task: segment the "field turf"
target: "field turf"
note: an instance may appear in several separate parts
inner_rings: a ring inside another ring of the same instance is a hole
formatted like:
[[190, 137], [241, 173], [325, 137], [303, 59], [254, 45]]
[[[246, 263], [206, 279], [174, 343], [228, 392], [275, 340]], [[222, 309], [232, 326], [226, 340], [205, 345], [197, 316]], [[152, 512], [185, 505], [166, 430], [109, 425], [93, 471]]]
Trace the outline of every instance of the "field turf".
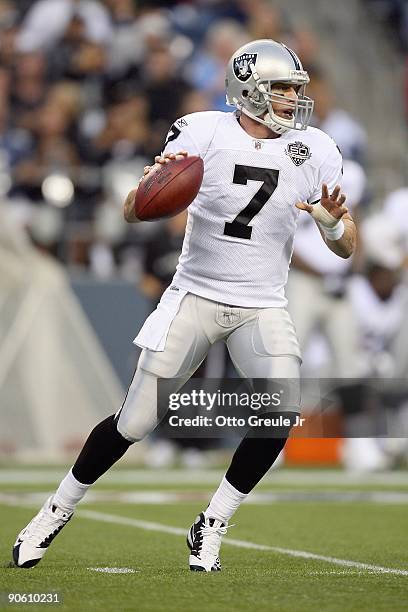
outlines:
[[[58, 537], [40, 564], [31, 571], [8, 567], [11, 547], [17, 533], [28, 521], [57, 482], [60, 474], [53, 469], [31, 470], [20, 468], [12, 472], [8, 468], [0, 471], [0, 588], [2, 605], [7, 606], [7, 593], [42, 593], [59, 591], [63, 604], [34, 605], [15, 604], [7, 607], [28, 610], [51, 608], [73, 610], [193, 612], [266, 611], [397, 611], [408, 610], [408, 479], [401, 473], [364, 480], [349, 478], [335, 472], [298, 472], [284, 470], [267, 478], [259, 488], [256, 503], [243, 505], [234, 518], [221, 552], [222, 573], [189, 573], [184, 534], [214, 488], [220, 474], [206, 471], [201, 478], [184, 472], [152, 473], [133, 472], [128, 468], [114, 470], [95, 487], [93, 497], [81, 505], [76, 516]], [[89, 568], [120, 568], [130, 573], [108, 573]]]

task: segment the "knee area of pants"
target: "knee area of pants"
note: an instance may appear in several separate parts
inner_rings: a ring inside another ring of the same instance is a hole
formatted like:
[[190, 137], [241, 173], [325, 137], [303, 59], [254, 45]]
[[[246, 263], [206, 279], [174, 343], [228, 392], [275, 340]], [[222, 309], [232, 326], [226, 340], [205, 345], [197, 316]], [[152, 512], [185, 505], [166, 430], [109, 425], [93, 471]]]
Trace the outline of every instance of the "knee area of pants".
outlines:
[[117, 425], [117, 430], [121, 436], [127, 440], [132, 443], [138, 442], [142, 440], [147, 436], [150, 431], [138, 431], [136, 427], [132, 427], [132, 423], [127, 421], [124, 417], [123, 419], [119, 418]]

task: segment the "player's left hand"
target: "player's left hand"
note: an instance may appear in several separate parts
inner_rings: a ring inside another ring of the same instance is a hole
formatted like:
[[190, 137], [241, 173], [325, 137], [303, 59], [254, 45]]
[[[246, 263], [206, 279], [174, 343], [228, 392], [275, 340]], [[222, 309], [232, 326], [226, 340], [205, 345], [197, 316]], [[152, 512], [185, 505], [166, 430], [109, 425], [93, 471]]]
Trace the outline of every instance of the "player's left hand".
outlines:
[[[348, 208], [343, 205], [346, 200], [345, 194], [339, 192], [341, 189], [339, 185], [336, 185], [331, 195], [329, 193], [327, 184], [323, 183], [322, 188], [322, 196], [320, 202], [321, 205], [334, 219], [339, 220], [348, 212]], [[296, 204], [297, 209], [308, 211], [313, 217], [314, 206], [304, 202], [300, 202]]]

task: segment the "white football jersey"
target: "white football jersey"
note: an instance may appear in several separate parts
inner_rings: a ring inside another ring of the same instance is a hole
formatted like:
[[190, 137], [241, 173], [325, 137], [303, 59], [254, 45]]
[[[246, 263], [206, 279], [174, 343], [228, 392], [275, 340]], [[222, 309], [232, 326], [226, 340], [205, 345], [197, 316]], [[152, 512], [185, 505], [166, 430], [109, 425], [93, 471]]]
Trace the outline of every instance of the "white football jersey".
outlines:
[[204, 162], [204, 177], [199, 193], [188, 209], [188, 218], [182, 251], [172, 285], [217, 302], [246, 307], [281, 307], [286, 305], [285, 290], [299, 211], [295, 206], [300, 200], [314, 203], [320, 199], [322, 183], [327, 183], [330, 193], [341, 180], [342, 158], [333, 140], [316, 127], [300, 132], [292, 130], [277, 138], [257, 139], [249, 135], [240, 125], [235, 112], [208, 111], [191, 114], [177, 120], [170, 129], [163, 153], [176, 152], [185, 149], [191, 155], [200, 155]]

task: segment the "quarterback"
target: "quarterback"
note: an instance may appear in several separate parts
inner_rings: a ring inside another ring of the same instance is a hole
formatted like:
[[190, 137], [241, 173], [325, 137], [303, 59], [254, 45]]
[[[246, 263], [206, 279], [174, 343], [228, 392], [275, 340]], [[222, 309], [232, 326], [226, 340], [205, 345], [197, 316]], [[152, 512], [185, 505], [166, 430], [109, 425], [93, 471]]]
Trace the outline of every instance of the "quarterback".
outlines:
[[[76, 506], [91, 485], [124, 455], [129, 446], [147, 436], [157, 425], [157, 378], [169, 379], [175, 393], [190, 378], [205, 357], [211, 345], [218, 340], [225, 341], [236, 368], [242, 377], [298, 380], [301, 356], [295, 330], [286, 308], [285, 290], [298, 214], [312, 215], [328, 248], [341, 257], [348, 258], [353, 252], [356, 234], [355, 226], [344, 205], [345, 197], [340, 191], [343, 159], [334, 141], [319, 129], [308, 127], [314, 102], [304, 94], [309, 78], [296, 54], [284, 45], [270, 40], [257, 40], [243, 46], [230, 58], [226, 75], [227, 103], [236, 109], [232, 112], [201, 112], [180, 118], [171, 126], [162, 154], [154, 160], [160, 165], [189, 154], [201, 156], [204, 162], [204, 176], [200, 191], [188, 210], [188, 219], [182, 252], [174, 278], [155, 311], [148, 318], [134, 341], [144, 349], [121, 409], [94, 427], [72, 468], [39, 512], [18, 536], [13, 549], [14, 563], [19, 567], [30, 568], [40, 561], [54, 538], [72, 517]], [[220, 570], [219, 549], [230, 519], [239, 506], [272, 465], [285, 444], [289, 429], [279, 438], [245, 436], [235, 452], [231, 464], [205, 510], [199, 514], [187, 535], [190, 570], [207, 572]], [[126, 199], [124, 215], [128, 222], [138, 222], [134, 210], [135, 189]], [[300, 399], [278, 409], [283, 412], [300, 413]]]

